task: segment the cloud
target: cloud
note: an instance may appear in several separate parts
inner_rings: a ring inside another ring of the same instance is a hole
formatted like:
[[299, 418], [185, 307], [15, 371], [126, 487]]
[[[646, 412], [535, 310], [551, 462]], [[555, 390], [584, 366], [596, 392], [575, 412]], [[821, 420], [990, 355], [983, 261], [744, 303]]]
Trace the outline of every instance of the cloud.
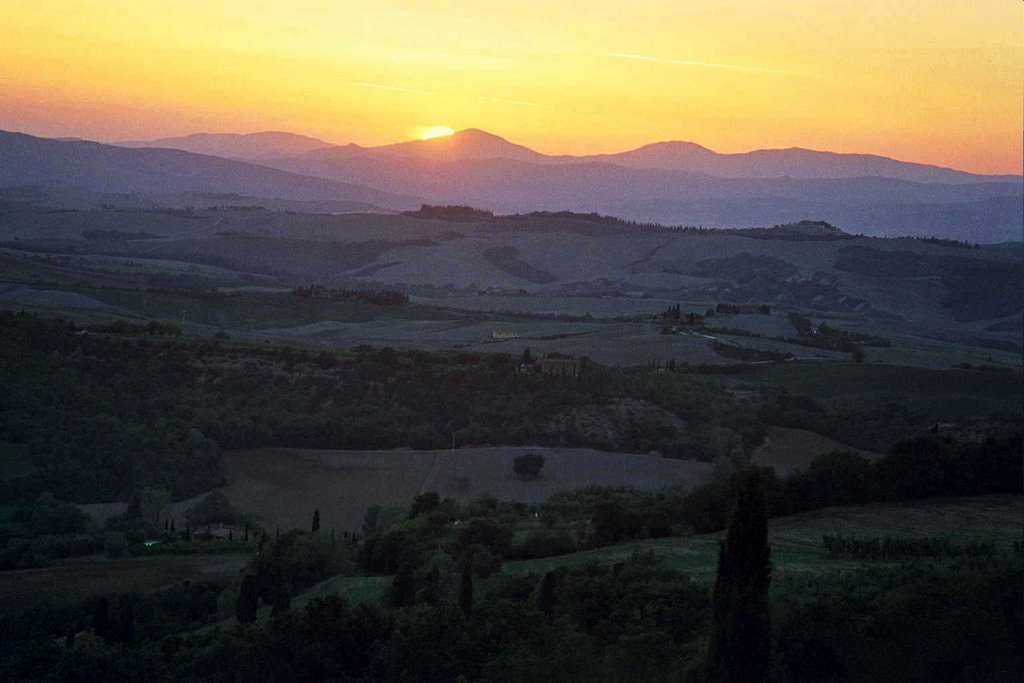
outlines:
[[608, 57], [682, 66], [722, 69], [751, 72], [796, 75], [806, 75], [801, 72], [757, 67], [729, 64], [716, 63], [688, 60], [680, 60], [668, 59], [654, 56], [622, 53], [607, 53]]
[[417, 94], [432, 95], [437, 96], [441, 94], [436, 92], [390, 85], [384, 84], [361, 82], [350, 82], [349, 85], [366, 88], [376, 89], [399, 92], [403, 92]]
[[[376, 83], [362, 82], [349, 82], [348, 85], [359, 87], [389, 91], [443, 97], [458, 97], [460, 96], [433, 91]], [[481, 101], [487, 101], [499, 104], [524, 107], [552, 109], [549, 105], [526, 101], [518, 100], [510, 100], [497, 97], [477, 97]]]
[[490, 97], [489, 101], [502, 104], [527, 107], [551, 109], [554, 108], [547, 105], [526, 101], [512, 100], [508, 100], [495, 97]]

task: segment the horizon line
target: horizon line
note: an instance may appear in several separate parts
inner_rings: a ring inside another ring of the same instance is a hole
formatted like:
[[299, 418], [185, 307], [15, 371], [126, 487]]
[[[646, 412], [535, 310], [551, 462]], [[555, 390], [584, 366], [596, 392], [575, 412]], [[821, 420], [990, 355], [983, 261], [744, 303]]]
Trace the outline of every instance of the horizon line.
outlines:
[[[993, 177], [1004, 176], [1016, 178], [1024, 177], [1024, 170], [1017, 172], [984, 172], [968, 171], [953, 166], [903, 159], [874, 152], [855, 152], [813, 148], [794, 145], [783, 147], [761, 147], [733, 152], [722, 152], [691, 140], [677, 139], [659, 140], [616, 151], [583, 154], [542, 152], [532, 147], [514, 142], [505, 137], [478, 127], [468, 127], [456, 131], [452, 135], [432, 139], [441, 140], [467, 132], [476, 131], [496, 137], [510, 144], [516, 145], [549, 158], [570, 158], [585, 162], [595, 157], [611, 156], [637, 151], [646, 147], [662, 144], [682, 144], [695, 145], [719, 156], [735, 156], [760, 152], [803, 151], [844, 156], [864, 156], [880, 158], [903, 163], [908, 163], [983, 177]], [[413, 138], [405, 138], [398, 141], [368, 146], [352, 141], [345, 143], [333, 143], [318, 136], [286, 130], [256, 130], [248, 132], [223, 132], [197, 131], [148, 139], [122, 140], [106, 140], [85, 138], [78, 135], [44, 135], [19, 131], [0, 129], [0, 132], [22, 134], [43, 139], [68, 142], [80, 141], [122, 147], [127, 143], [138, 144], [202, 135], [229, 135], [246, 136], [265, 133], [279, 133], [304, 137], [326, 143], [328, 148], [343, 147], [351, 145], [370, 150], [405, 143], [422, 143], [430, 141]], [[160, 150], [170, 148], [152, 147]], [[248, 160], [253, 163], [259, 160]]]

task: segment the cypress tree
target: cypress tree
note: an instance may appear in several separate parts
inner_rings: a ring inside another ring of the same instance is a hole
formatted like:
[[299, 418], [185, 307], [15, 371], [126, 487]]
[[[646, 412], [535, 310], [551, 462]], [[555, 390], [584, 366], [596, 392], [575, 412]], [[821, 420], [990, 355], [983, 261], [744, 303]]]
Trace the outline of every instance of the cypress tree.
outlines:
[[286, 611], [290, 609], [291, 599], [290, 593], [286, 587], [282, 585], [277, 590], [274, 604], [272, 608], [271, 615], [273, 617], [278, 617]]
[[768, 597], [771, 570], [770, 551], [767, 534], [767, 512], [758, 471], [748, 470], [736, 476], [736, 502], [730, 518], [726, 540], [720, 544], [719, 562], [713, 597], [711, 630], [706, 671], [708, 683], [763, 683], [768, 680], [770, 648], [769, 634], [770, 628]]
[[92, 620], [94, 634], [106, 640], [110, 635], [110, 625], [109, 602], [107, 597], [101, 597], [96, 606]]
[[459, 605], [465, 616], [469, 617], [472, 611], [474, 599], [474, 591], [472, 571], [473, 571], [473, 562], [471, 553], [467, 553], [463, 560], [459, 591]]
[[552, 615], [555, 609], [556, 595], [557, 590], [560, 584], [561, 573], [558, 569], [547, 572], [543, 577], [539, 593], [538, 606], [543, 613], [548, 616]]
[[238, 599], [236, 605], [236, 617], [238, 622], [242, 624], [246, 624], [255, 622], [257, 614], [258, 604], [258, 597], [256, 581], [254, 575], [246, 575], [243, 579], [239, 592]]
[[318, 507], [314, 512], [311, 527], [311, 531], [315, 533], [320, 529], [320, 515]]
[[394, 607], [401, 607], [414, 604], [416, 588], [415, 583], [414, 568], [411, 563], [407, 562], [401, 565], [392, 582], [389, 593], [389, 606]]

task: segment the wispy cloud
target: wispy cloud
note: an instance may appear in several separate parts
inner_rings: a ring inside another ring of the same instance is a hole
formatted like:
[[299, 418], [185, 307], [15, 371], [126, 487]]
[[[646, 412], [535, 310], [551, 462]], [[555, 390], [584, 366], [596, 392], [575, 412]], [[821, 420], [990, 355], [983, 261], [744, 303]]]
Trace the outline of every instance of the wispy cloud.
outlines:
[[409, 93], [431, 95], [442, 95], [440, 93], [418, 89], [374, 83], [360, 82], [350, 82], [349, 85], [366, 88]]
[[[467, 95], [455, 95], [432, 91], [378, 83], [360, 82], [349, 82], [348, 85], [365, 88], [422, 95], [426, 95], [442, 97], [467, 97]], [[512, 100], [495, 97], [478, 97], [474, 98], [470, 95], [469, 97], [475, 99], [482, 101], [512, 106], [536, 108], [553, 109], [548, 105], [520, 100]]]
[[797, 75], [806, 75], [801, 72], [741, 65], [717, 63], [689, 60], [679, 60], [663, 58], [655, 56], [623, 53], [607, 53], [608, 57], [649, 62], [672, 65], [731, 70], [750, 72]]
[[546, 105], [532, 102], [516, 100], [510, 100], [494, 97], [490, 97], [488, 101], [496, 103], [518, 106], [537, 108], [553, 109], [553, 107]]

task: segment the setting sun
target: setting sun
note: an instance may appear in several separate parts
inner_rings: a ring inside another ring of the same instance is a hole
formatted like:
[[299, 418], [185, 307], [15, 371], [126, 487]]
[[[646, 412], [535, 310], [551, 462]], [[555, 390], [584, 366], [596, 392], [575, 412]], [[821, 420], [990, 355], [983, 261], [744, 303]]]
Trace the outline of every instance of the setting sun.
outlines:
[[434, 138], [450, 136], [455, 132], [453, 128], [446, 126], [433, 126], [423, 130], [420, 135], [421, 140], [429, 140]]

